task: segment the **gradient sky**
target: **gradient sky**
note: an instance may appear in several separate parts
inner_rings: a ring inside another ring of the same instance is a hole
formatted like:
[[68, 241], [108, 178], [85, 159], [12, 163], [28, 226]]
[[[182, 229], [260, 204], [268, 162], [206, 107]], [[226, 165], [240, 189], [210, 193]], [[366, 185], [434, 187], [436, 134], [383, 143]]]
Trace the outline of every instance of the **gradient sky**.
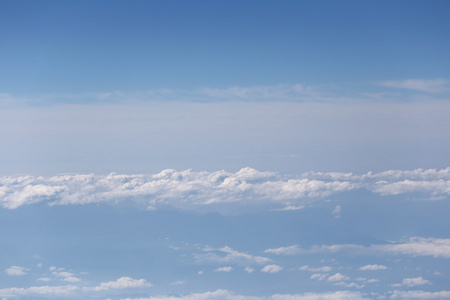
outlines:
[[0, 239], [3, 245], [0, 260], [0, 299], [220, 299], [224, 300], [399, 299], [450, 299], [450, 223], [448, 219], [450, 187], [450, 22], [448, 1], [38, 1], [0, 1]]

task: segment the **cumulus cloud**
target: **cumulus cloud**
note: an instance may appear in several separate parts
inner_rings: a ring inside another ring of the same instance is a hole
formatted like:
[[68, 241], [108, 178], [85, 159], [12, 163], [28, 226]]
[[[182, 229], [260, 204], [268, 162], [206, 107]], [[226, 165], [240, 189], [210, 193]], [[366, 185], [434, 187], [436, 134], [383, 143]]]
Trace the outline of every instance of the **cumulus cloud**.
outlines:
[[208, 253], [198, 253], [194, 254], [194, 258], [197, 263], [203, 263], [226, 264], [236, 264], [240, 265], [257, 264], [264, 264], [272, 261], [270, 259], [265, 257], [257, 256], [235, 250], [228, 246], [216, 249], [207, 247], [202, 250]]
[[359, 268], [358, 270], [367, 271], [384, 270], [388, 268], [386, 266], [374, 264], [375, 265], [366, 265]]
[[431, 282], [421, 277], [417, 277], [415, 278], [405, 278], [401, 284], [394, 284], [393, 286], [405, 286], [412, 287], [427, 284], [431, 284]]
[[120, 289], [132, 288], [149, 287], [153, 285], [144, 279], [135, 279], [128, 277], [121, 277], [115, 281], [103, 282], [98, 286], [91, 288], [86, 288], [86, 290], [103, 291], [103, 290]]
[[248, 273], [250, 273], [254, 272], [254, 268], [250, 267], [246, 267], [244, 270]]
[[[425, 170], [399, 171], [393, 170], [374, 174], [370, 172], [362, 175], [355, 175], [351, 173], [329, 173], [311, 172], [296, 176], [283, 175], [273, 172], [263, 172], [250, 168], [244, 168], [234, 173], [225, 171], [203, 172], [165, 170], [157, 174], [149, 175], [122, 175], [113, 173], [108, 175], [82, 174], [62, 175], [51, 177], [19, 176], [0, 177], [0, 205], [9, 209], [40, 202], [45, 202], [51, 205], [85, 204], [92, 203], [114, 203], [122, 201], [134, 201], [150, 209], [154, 209], [167, 205], [185, 209], [209, 206], [218, 203], [233, 203], [241, 205], [270, 205], [280, 206], [279, 210], [289, 210], [302, 208], [302, 204], [312, 200], [324, 198], [334, 194], [357, 189], [363, 189], [383, 195], [392, 195], [417, 192], [425, 193], [436, 198], [450, 195], [450, 167], [442, 170]], [[339, 214], [341, 206], [335, 208], [335, 215]]]
[[278, 265], [272, 264], [270, 265], [268, 265], [262, 268], [261, 271], [267, 273], [276, 273], [282, 270], [282, 267]]
[[8, 268], [5, 271], [8, 275], [13, 276], [19, 276], [27, 274], [25, 273], [30, 269], [28, 269], [24, 267], [16, 266], [12, 266]]

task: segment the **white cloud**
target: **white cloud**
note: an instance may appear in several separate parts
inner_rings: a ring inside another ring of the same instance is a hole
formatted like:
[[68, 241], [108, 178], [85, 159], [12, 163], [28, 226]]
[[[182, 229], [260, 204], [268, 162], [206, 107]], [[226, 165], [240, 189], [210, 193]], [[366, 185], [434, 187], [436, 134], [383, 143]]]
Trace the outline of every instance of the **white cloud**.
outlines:
[[254, 272], [254, 268], [250, 267], [247, 266], [244, 270], [248, 273], [250, 273]]
[[263, 252], [267, 253], [270, 253], [278, 255], [291, 255], [300, 254], [304, 251], [297, 245], [294, 245], [290, 246], [284, 247], [269, 249], [267, 249]]
[[85, 288], [88, 290], [100, 291], [104, 290], [132, 288], [149, 287], [153, 285], [144, 279], [135, 279], [128, 277], [121, 277], [115, 281], [105, 282], [107, 283], [102, 283], [98, 286], [91, 288]]
[[[377, 244], [366, 246], [351, 244], [320, 245], [313, 246], [309, 249], [303, 249], [302, 253], [333, 253], [342, 251], [346, 251], [358, 254], [380, 253], [381, 252], [389, 253], [399, 255], [424, 256], [428, 256], [450, 258], [450, 239], [425, 238], [423, 237], [412, 237], [409, 239], [404, 241], [394, 242], [387, 244]], [[369, 266], [371, 265], [362, 267], [367, 269], [374, 268], [378, 265]]]
[[217, 272], [230, 272], [234, 269], [230, 266], [226, 266], [228, 267], [220, 267], [215, 269], [214, 271]]
[[204, 263], [227, 264], [236, 264], [240, 265], [257, 264], [262, 264], [267, 263], [271, 261], [271, 259], [264, 257], [251, 255], [247, 253], [240, 252], [233, 249], [230, 247], [227, 246], [216, 249], [207, 247], [202, 250], [208, 253], [202, 254], [197, 253], [193, 255], [197, 263]]
[[407, 278], [403, 279], [402, 285], [410, 287], [419, 286], [417, 285], [431, 284], [431, 282], [422, 278], [423, 277], [417, 277], [415, 278]]
[[349, 280], [349, 277], [346, 276], [340, 273], [337, 273], [331, 276], [329, 276], [327, 280], [330, 281], [338, 281]]
[[408, 240], [404, 242], [398, 243], [389, 244], [381, 245], [372, 245], [371, 248], [380, 251], [388, 252], [396, 254], [403, 254], [415, 256], [428, 256], [450, 258], [450, 239], [425, 238], [421, 237], [413, 237]]
[[337, 205], [333, 211], [332, 214], [335, 215], [335, 218], [339, 218], [341, 217], [342, 207], [341, 205]]
[[358, 292], [342, 291], [319, 293], [290, 294], [277, 294], [265, 297], [261, 297], [237, 295], [227, 290], [217, 290], [212, 292], [210, 291], [203, 293], [197, 293], [180, 296], [160, 296], [144, 298], [127, 298], [122, 300], [368, 300], [362, 294]]
[[299, 268], [299, 269], [303, 271], [318, 272], [330, 272], [332, 269], [332, 267], [328, 266], [319, 267], [315, 268], [310, 267], [307, 265], [305, 265]]
[[450, 297], [450, 291], [445, 291], [431, 292], [416, 290], [412, 290], [410, 291], [395, 291], [391, 292], [390, 298], [393, 299], [449, 299]]
[[292, 205], [288, 205], [282, 208], [276, 209], [274, 210], [278, 211], [289, 211], [300, 210], [304, 208], [304, 206], [296, 206]]
[[181, 285], [186, 284], [186, 282], [181, 280], [173, 282], [172, 281], [171, 285]]
[[0, 289], [0, 297], [14, 297], [20, 295], [31, 295], [35, 294], [40, 295], [51, 295], [56, 296], [67, 295], [71, 294], [80, 289], [79, 287], [72, 285], [67, 285], [65, 286], [42, 286], [23, 288], [16, 288], [16, 287]]
[[324, 274], [320, 273], [316, 273], [312, 275], [311, 274], [310, 279], [324, 280], [327, 279], [328, 275], [327, 273]]
[[[153, 209], [167, 205], [185, 209], [194, 209], [200, 207], [210, 207], [217, 203], [233, 203], [237, 205], [267, 205], [283, 206], [280, 210], [300, 209], [304, 203], [308, 203], [314, 199], [322, 199], [334, 194], [357, 189], [363, 189], [383, 195], [391, 195], [420, 192], [439, 199], [450, 195], [450, 167], [442, 170], [431, 169], [427, 170], [398, 171], [394, 170], [374, 174], [370, 172], [362, 175], [354, 175], [350, 173], [329, 173], [311, 172], [298, 176], [289, 176], [271, 172], [263, 172], [248, 168], [244, 168], [235, 173], [223, 171], [203, 172], [165, 170], [157, 174], [149, 175], [121, 175], [117, 174], [101, 175], [88, 174], [62, 175], [51, 177], [17, 176], [0, 177], [0, 205], [6, 208], [14, 209], [24, 205], [40, 202], [46, 202], [50, 205], [82, 204], [103, 202], [112, 203], [123, 201], [132, 201]], [[333, 212], [337, 217], [342, 208], [339, 204]]]
[[348, 288], [355, 288], [360, 289], [364, 287], [364, 285], [358, 284], [354, 282], [348, 283], [343, 281], [339, 281], [341, 282], [337, 282], [333, 284], [337, 286], [342, 286]]
[[268, 265], [262, 268], [261, 271], [267, 273], [276, 273], [282, 270], [282, 267], [274, 264], [270, 264], [272, 265]]
[[39, 278], [36, 280], [41, 281], [47, 282], [51, 281], [51, 279], [46, 277], [43, 277]]
[[384, 270], [388, 268], [386, 266], [374, 264], [375, 265], [366, 265], [359, 268], [358, 270], [367, 271]]
[[391, 87], [396, 88], [413, 90], [431, 93], [438, 93], [445, 92], [450, 90], [450, 80], [440, 79], [429, 80], [417, 79], [406, 79], [408, 80], [390, 81], [386, 81], [379, 83], [383, 86]]
[[70, 276], [71, 277], [67, 277], [62, 280], [73, 283], [80, 282], [81, 282], [81, 279], [76, 277]]
[[28, 269], [24, 267], [16, 266], [12, 266], [8, 268], [5, 271], [8, 275], [13, 276], [19, 276], [27, 274], [25, 273], [30, 269]]

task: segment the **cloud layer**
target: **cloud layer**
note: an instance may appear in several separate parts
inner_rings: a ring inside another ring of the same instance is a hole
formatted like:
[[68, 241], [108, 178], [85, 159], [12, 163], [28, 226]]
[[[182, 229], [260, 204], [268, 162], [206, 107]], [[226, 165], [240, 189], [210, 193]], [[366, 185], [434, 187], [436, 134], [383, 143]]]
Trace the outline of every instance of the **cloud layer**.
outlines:
[[168, 169], [154, 175], [125, 175], [112, 173], [108, 175], [82, 174], [62, 175], [51, 177], [19, 176], [0, 177], [0, 203], [5, 208], [14, 209], [24, 205], [43, 202], [53, 205], [100, 203], [115, 203], [125, 201], [133, 201], [152, 209], [166, 205], [186, 209], [195, 209], [195, 207], [227, 203], [238, 203], [242, 205], [277, 205], [281, 207], [290, 207], [350, 190], [363, 189], [386, 196], [410, 193], [422, 193], [431, 197], [447, 197], [450, 193], [450, 168], [439, 170], [432, 169], [426, 170], [399, 171], [393, 170], [375, 174], [370, 172], [362, 175], [355, 175], [351, 173], [329, 173], [311, 172], [298, 176], [288, 176], [273, 172], [263, 172], [250, 168], [244, 168], [234, 173], [225, 171], [206, 172], [180, 171]]

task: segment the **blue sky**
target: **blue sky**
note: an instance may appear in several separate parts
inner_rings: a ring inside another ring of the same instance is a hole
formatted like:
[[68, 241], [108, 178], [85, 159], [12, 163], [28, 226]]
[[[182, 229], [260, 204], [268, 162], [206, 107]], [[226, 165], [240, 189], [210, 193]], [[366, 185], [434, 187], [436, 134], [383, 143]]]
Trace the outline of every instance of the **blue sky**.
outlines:
[[0, 6], [0, 232], [2, 251], [0, 258], [0, 299], [224, 299], [228, 300], [393, 299], [450, 299], [450, 240], [448, 219], [450, 187], [450, 59], [448, 1], [28, 1], [1, 1]]

